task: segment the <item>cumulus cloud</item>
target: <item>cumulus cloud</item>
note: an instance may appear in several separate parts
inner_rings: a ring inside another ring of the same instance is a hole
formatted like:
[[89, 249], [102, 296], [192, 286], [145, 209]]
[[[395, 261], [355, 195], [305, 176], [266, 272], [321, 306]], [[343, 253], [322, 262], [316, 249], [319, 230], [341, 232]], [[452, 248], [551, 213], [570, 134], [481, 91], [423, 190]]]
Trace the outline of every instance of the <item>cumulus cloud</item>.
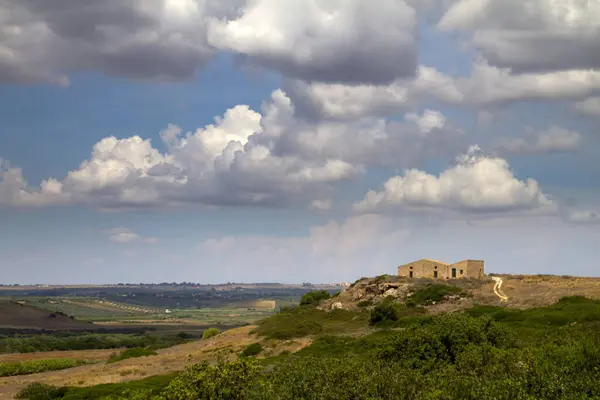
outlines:
[[437, 26], [444, 31], [463, 31], [472, 33], [472, 45], [493, 65], [509, 68], [516, 72], [544, 72], [564, 70], [600, 69], [600, 42], [598, 36], [600, 25], [600, 3], [593, 1], [565, 0], [567, 1], [541, 0], [522, 1], [516, 0], [460, 0], [452, 4]]
[[[520, 101], [545, 100], [585, 99], [600, 90], [600, 71], [590, 70], [573, 70], [542, 73], [531, 73], [515, 74], [511, 69], [492, 66], [483, 59], [479, 58], [473, 62], [468, 76], [450, 76], [428, 66], [420, 66], [415, 79], [400, 79], [388, 84], [352, 84], [308, 83], [301, 81], [292, 81], [287, 83], [286, 90], [303, 118], [311, 120], [327, 119], [332, 120], [351, 120], [371, 116], [396, 115], [427, 101], [435, 100], [453, 105], [480, 108]], [[585, 105], [578, 105], [581, 110], [593, 109], [595, 103], [591, 100]]]
[[435, 176], [416, 169], [409, 169], [401, 176], [394, 176], [387, 181], [381, 191], [369, 191], [361, 202], [355, 204], [355, 210], [364, 212], [400, 209], [434, 211], [449, 211], [479, 213], [492, 213], [534, 210], [553, 210], [556, 206], [541, 190], [537, 182], [533, 179], [519, 180], [510, 169], [505, 159], [483, 156], [477, 146], [472, 146], [466, 155], [459, 158], [457, 164]]
[[600, 117], [600, 97], [591, 97], [575, 104], [575, 108], [582, 114], [591, 116], [596, 117]]
[[530, 129], [526, 133], [526, 137], [506, 139], [500, 140], [500, 142], [496, 147], [499, 151], [504, 153], [525, 155], [545, 153], [570, 152], [576, 151], [580, 148], [582, 136], [577, 132], [556, 126], [552, 126], [549, 128], [540, 132], [536, 132]]
[[6, 1], [0, 2], [0, 23], [3, 27], [0, 43], [0, 81], [21, 83], [42, 82], [67, 85], [69, 73], [81, 71], [97, 71], [113, 76], [147, 80], [171, 81], [189, 79], [220, 51], [233, 52], [252, 64], [274, 69], [286, 75], [310, 80], [356, 82], [384, 82], [414, 74], [417, 60], [416, 37], [416, 12], [403, 1], [383, 0], [376, 8], [358, 0], [350, 0], [343, 2], [290, 0], [284, 3], [271, 0], [152, 0], [142, 2], [133, 0], [108, 0], [91, 4], [78, 1], [46, 1], [24, 0], [18, 2]]
[[17, 2], [0, 2], [0, 24], [4, 27], [0, 39], [0, 82], [44, 82], [67, 84], [69, 73], [80, 71], [99, 71], [109, 75], [130, 78], [170, 81], [192, 78], [199, 68], [212, 58], [215, 52], [206, 41], [206, 17], [235, 17], [235, 7], [241, 2], [233, 0], [223, 3], [210, 0], [153, 0], [142, 2], [131, 0], [108, 0], [92, 4], [78, 1], [44, 1], [25, 0]]
[[330, 158], [343, 160], [354, 165], [363, 165], [393, 167], [404, 167], [432, 156], [445, 157], [449, 154], [455, 155], [464, 140], [464, 132], [453, 124], [447, 123], [445, 116], [439, 111], [426, 109], [421, 113], [408, 113], [402, 122], [391, 121], [383, 118], [364, 117], [352, 120], [332, 120], [326, 119], [317, 121], [305, 120], [298, 114], [294, 103], [282, 92], [278, 92], [273, 104], [278, 104], [278, 113], [272, 113], [273, 117], [265, 123], [265, 137], [278, 136], [274, 149], [277, 155], [295, 154], [307, 159], [316, 160]]
[[278, 101], [285, 103], [286, 98], [282, 92], [276, 91], [264, 108], [264, 116], [244, 105], [239, 105], [227, 111], [212, 124], [192, 132], [184, 133], [176, 126], [170, 125], [160, 134], [169, 151], [164, 154], [152, 146], [150, 140], [135, 136], [123, 139], [108, 137], [95, 144], [90, 158], [82, 162], [78, 169], [69, 172], [62, 181], [47, 180], [37, 189], [28, 187], [18, 169], [5, 169], [0, 178], [0, 198], [5, 203], [26, 205], [62, 202], [81, 203], [103, 208], [130, 208], [197, 204], [213, 206], [242, 205], [296, 206], [309, 204], [316, 199], [328, 198], [335, 183], [353, 177], [362, 172], [362, 166], [349, 163], [339, 158], [331, 157], [309, 159], [301, 157], [296, 153], [278, 154], [273, 150], [278, 137], [278, 113], [285, 113]]
[[139, 243], [154, 244], [158, 242], [158, 239], [154, 237], [149, 237], [143, 236], [137, 233], [130, 229], [126, 228], [115, 228], [110, 230], [106, 231], [107, 236], [109, 240], [118, 243], [122, 244], [129, 243]]
[[211, 20], [208, 29], [208, 40], [214, 47], [243, 55], [248, 62], [277, 70], [288, 76], [317, 81], [362, 83], [367, 82], [390, 82], [396, 78], [414, 75], [417, 65], [416, 31], [417, 27], [416, 11], [401, 0], [380, 0], [375, 8], [361, 0], [332, 1], [326, 0], [290, 0], [283, 2], [276, 0], [249, 0], [238, 18], [229, 20]]

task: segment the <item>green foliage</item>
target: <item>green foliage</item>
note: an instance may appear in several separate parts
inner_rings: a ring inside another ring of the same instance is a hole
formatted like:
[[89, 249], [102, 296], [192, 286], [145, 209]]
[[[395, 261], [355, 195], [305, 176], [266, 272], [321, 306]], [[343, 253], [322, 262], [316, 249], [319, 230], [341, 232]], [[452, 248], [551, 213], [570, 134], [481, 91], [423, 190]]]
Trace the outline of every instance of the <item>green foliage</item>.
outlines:
[[218, 329], [220, 328], [209, 328], [202, 332], [202, 339], [209, 339], [212, 337], [217, 336], [217, 335], [222, 332]]
[[182, 331], [183, 332], [179, 332], [176, 336], [181, 339], [189, 339], [193, 338], [193, 335], [189, 333]]
[[35, 382], [29, 385], [22, 389], [16, 394], [15, 399], [41, 400], [47, 400], [62, 399], [68, 389], [50, 385]]
[[215, 327], [213, 327], [206, 329], [203, 333], [202, 338], [204, 339], [208, 339], [217, 335], [221, 332], [220, 331], [219, 329]]
[[296, 307], [282, 310], [277, 314], [258, 323], [258, 327], [253, 332], [261, 336], [264, 336], [270, 339], [281, 339], [283, 340], [319, 334], [334, 333], [342, 333], [347, 330], [359, 328], [367, 326], [368, 313], [359, 313], [346, 310], [333, 310], [328, 312], [309, 307]]
[[330, 293], [324, 290], [317, 291], [311, 291], [303, 295], [300, 301], [300, 306], [312, 305], [316, 306], [321, 302], [330, 298], [331, 298]]
[[173, 380], [178, 374], [171, 373], [166, 375], [158, 375], [140, 380], [120, 383], [104, 384], [88, 387], [59, 387], [37, 383], [31, 384], [23, 389], [19, 393], [16, 398], [30, 400], [52, 400], [56, 399], [73, 400], [119, 400], [123, 399], [132, 400], [144, 400], [155, 399]]
[[118, 354], [114, 354], [109, 357], [107, 363], [112, 363], [120, 361], [131, 358], [136, 358], [150, 356], [158, 354], [153, 350], [149, 348], [137, 347], [135, 348], [127, 349]]
[[86, 364], [85, 361], [70, 359], [51, 359], [47, 360], [29, 360], [17, 362], [0, 363], [0, 377], [25, 375], [70, 368]]
[[[101, 398], [147, 400], [227, 399], [251, 400], [334, 399], [410, 399], [443, 400], [464, 399], [468, 400], [495, 399], [509, 400], [600, 399], [600, 335], [597, 312], [600, 301], [572, 297], [563, 299], [549, 307], [521, 311], [491, 307], [477, 307], [465, 312], [410, 320], [402, 330], [383, 330], [358, 338], [325, 334], [316, 339], [313, 344], [290, 356], [259, 362], [245, 357], [235, 362], [212, 366], [207, 363], [195, 365], [179, 375], [163, 390], [152, 390], [144, 385], [134, 388], [119, 384], [120, 391], [103, 391], [105, 397], [99, 397], [99, 387], [84, 388], [90, 396], [68, 397], [75, 393], [70, 387], [64, 397], [36, 397], [42, 400], [60, 398], [73, 400]], [[364, 318], [367, 313], [326, 313], [313, 308], [299, 307], [264, 321], [262, 328], [270, 332], [277, 331], [293, 320], [311, 321], [320, 324], [324, 332], [333, 330], [340, 334], [345, 325]], [[388, 301], [381, 303], [400, 314], [395, 324], [407, 317], [402, 313], [416, 310]], [[48, 396], [58, 388], [47, 387]], [[522, 333], [525, 328], [529, 329], [527, 338]]]
[[262, 350], [262, 346], [260, 343], [256, 342], [256, 343], [249, 344], [241, 353], [240, 355], [243, 357], [249, 357], [258, 355]]
[[426, 313], [426, 309], [419, 307], [409, 307], [387, 299], [377, 304], [371, 311], [370, 314], [369, 324], [373, 326], [382, 327], [387, 327], [400, 326], [412, 323], [416, 320], [421, 320]]
[[374, 303], [370, 300], [362, 300], [358, 302], [357, 305], [360, 308], [365, 308], [370, 306]]
[[175, 378], [160, 397], [161, 400], [196, 400], [201, 399], [210, 400], [247, 399], [256, 386], [260, 387], [262, 378], [260, 366], [254, 361], [242, 359], [235, 362], [213, 366], [205, 362], [188, 368], [182, 374]]
[[24, 353], [45, 351], [102, 349], [143, 347], [162, 348], [168, 347], [185, 342], [186, 340], [176, 336], [165, 336], [122, 334], [80, 334], [65, 332], [62, 333], [48, 334], [25, 335], [12, 337], [0, 337], [0, 353]]
[[406, 302], [406, 306], [414, 307], [420, 305], [430, 305], [436, 302], [442, 301], [446, 296], [457, 295], [464, 297], [468, 296], [468, 294], [457, 287], [444, 284], [427, 284], [427, 285], [415, 291]]

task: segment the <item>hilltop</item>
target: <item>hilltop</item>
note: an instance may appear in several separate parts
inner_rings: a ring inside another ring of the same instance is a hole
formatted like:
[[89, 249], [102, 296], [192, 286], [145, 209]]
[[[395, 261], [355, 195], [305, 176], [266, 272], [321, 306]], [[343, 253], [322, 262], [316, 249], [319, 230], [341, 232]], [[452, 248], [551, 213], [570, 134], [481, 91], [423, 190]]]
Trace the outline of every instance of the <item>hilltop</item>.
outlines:
[[[444, 286], [460, 289], [452, 293], [446, 293], [436, 300], [429, 302], [426, 307], [430, 313], [451, 312], [469, 308], [476, 304], [497, 306], [501, 305], [513, 308], [527, 308], [545, 306], [552, 304], [564, 297], [576, 295], [584, 296], [591, 299], [600, 299], [600, 278], [544, 275], [489, 275], [482, 279], [455, 279], [449, 280], [420, 278], [414, 279], [389, 275], [383, 275], [372, 278], [361, 278], [343, 290], [337, 295], [322, 303], [319, 308], [323, 310], [342, 309], [354, 311], [362, 309], [368, 309], [388, 297], [398, 302], [407, 302], [414, 293], [431, 286], [437, 287]], [[502, 290], [509, 299], [504, 302], [494, 292], [495, 278], [500, 278], [502, 282]]]
[[89, 322], [76, 320], [64, 314], [60, 313], [51, 312], [12, 301], [0, 301], [0, 329], [5, 330], [19, 330], [23, 329], [40, 330], [82, 330], [93, 329], [93, 325]]

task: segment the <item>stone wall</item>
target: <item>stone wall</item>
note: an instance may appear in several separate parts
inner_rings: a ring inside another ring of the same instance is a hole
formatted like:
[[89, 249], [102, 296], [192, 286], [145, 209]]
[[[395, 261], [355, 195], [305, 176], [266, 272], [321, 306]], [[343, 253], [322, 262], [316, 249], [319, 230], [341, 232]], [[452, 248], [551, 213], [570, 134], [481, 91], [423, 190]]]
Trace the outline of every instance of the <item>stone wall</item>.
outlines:
[[398, 276], [404, 277], [423, 278], [454, 279], [452, 278], [483, 278], [484, 274], [484, 262], [481, 260], [464, 260], [450, 265], [432, 260], [423, 259], [421, 260], [412, 262], [398, 267]]
[[430, 260], [420, 260], [398, 267], [398, 276], [411, 277], [411, 271], [412, 273], [412, 277], [417, 278], [434, 278], [445, 279], [449, 278], [449, 269], [447, 264], [437, 262]]

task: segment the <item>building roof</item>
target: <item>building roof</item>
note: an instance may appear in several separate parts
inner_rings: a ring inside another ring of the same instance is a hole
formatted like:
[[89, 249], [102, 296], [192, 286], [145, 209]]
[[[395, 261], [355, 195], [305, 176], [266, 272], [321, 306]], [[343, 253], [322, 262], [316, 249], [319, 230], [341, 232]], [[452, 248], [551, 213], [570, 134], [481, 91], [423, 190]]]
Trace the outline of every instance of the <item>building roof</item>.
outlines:
[[428, 258], [424, 258], [421, 260], [424, 260], [440, 264], [445, 265], [449, 265], [448, 263], [441, 261]]

